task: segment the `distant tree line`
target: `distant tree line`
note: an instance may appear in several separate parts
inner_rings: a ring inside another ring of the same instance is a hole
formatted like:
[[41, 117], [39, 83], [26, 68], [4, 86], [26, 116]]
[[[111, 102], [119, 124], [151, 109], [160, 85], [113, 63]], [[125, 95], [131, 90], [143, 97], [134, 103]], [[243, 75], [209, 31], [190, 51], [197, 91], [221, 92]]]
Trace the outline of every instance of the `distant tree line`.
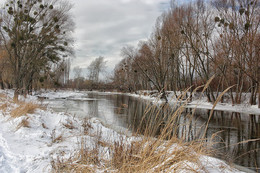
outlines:
[[49, 85], [57, 85], [69, 78], [70, 65], [70, 61], [68, 57], [73, 55], [71, 31], [72, 32], [75, 27], [69, 12], [72, 6], [68, 1], [59, 0], [55, 1], [49, 0], [6, 0], [5, 4], [0, 10], [0, 83], [1, 87], [16, 88], [14, 96], [14, 99], [17, 100], [19, 94], [27, 94], [32, 91], [32, 86], [46, 87]]
[[196, 87], [204, 84], [214, 75], [216, 76], [207, 89], [206, 94], [208, 101], [215, 101], [218, 93], [224, 91], [227, 87], [232, 86], [229, 93], [233, 104], [239, 104], [243, 99], [243, 92], [250, 93], [250, 104], [255, 105], [260, 97], [260, 35], [259, 31], [260, 17], [260, 5], [259, 0], [223, 0], [207, 1], [199, 0], [192, 3], [181, 5], [176, 5], [173, 1], [171, 9], [161, 15], [156, 22], [153, 32], [147, 41], [140, 41], [136, 47], [127, 46], [121, 49], [123, 60], [116, 67], [114, 71], [114, 84], [118, 89], [127, 91], [146, 90], [156, 90], [164, 94], [168, 90], [174, 91], [177, 96], [177, 92], [192, 86], [190, 90], [192, 92]]

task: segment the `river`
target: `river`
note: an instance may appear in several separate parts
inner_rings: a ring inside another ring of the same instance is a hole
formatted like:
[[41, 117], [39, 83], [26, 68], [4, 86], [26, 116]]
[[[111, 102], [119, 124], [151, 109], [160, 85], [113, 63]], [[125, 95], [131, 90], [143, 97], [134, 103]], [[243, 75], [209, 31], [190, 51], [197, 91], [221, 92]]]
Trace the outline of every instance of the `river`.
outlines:
[[[174, 131], [178, 137], [190, 141], [199, 138], [204, 135], [211, 143], [214, 142], [213, 146], [215, 155], [217, 157], [249, 168], [255, 170], [260, 167], [260, 115], [251, 115], [225, 111], [214, 111], [213, 115], [209, 123], [207, 130], [205, 130], [206, 124], [210, 115], [210, 110], [198, 109], [193, 113], [193, 109], [185, 109], [176, 123], [178, 125]], [[84, 118], [97, 117], [108, 126], [118, 130], [126, 130], [135, 131], [135, 129], [141, 129], [140, 124], [143, 119], [144, 113], [150, 120], [155, 110], [159, 110], [158, 106], [152, 111], [147, 111], [151, 104], [149, 101], [143, 100], [138, 98], [120, 94], [110, 94], [94, 92], [86, 92], [85, 96], [80, 98], [75, 98], [71, 97], [66, 99], [56, 99], [48, 100], [49, 105], [56, 111], [64, 111], [76, 116]], [[168, 108], [172, 108], [170, 104]], [[213, 141], [209, 140], [213, 137]]]

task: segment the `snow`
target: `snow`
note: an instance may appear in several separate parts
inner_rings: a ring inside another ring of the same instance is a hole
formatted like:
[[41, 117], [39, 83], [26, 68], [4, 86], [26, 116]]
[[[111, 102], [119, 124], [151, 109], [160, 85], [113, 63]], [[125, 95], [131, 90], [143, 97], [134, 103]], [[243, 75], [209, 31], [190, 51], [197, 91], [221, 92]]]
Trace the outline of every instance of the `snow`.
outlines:
[[[260, 107], [259, 109], [257, 105], [250, 105], [249, 103], [245, 103], [241, 104], [233, 105], [229, 103], [217, 103], [216, 108], [215, 106], [214, 110], [225, 111], [242, 113], [247, 114], [251, 114], [260, 115]], [[189, 102], [185, 102], [185, 100], [181, 103], [185, 103], [187, 108], [188, 108], [209, 109], [210, 111], [213, 107], [213, 104], [208, 102], [206, 97], [203, 97], [199, 99], [193, 99], [193, 101]], [[128, 93], [127, 95], [150, 101], [157, 104], [162, 104], [164, 101], [160, 99], [159, 99], [158, 95], [155, 94], [153, 95], [150, 94], [151, 91], [141, 91], [143, 92], [139, 92], [136, 94]], [[180, 101], [178, 101], [172, 92], [169, 92], [167, 99], [168, 99], [169, 103], [173, 105], [177, 103], [177, 102], [180, 103]], [[143, 94], [146, 93], [145, 95]]]
[[[11, 118], [10, 113], [11, 109], [17, 107], [18, 105], [12, 102], [13, 91], [10, 90], [6, 91], [0, 90], [0, 94], [4, 94], [8, 97], [2, 96], [0, 99], [0, 106], [7, 102], [9, 105], [6, 110], [0, 109], [0, 173], [37, 172], [51, 172], [52, 168], [51, 164], [52, 160], [58, 157], [68, 158], [80, 147], [80, 140], [83, 136], [85, 138], [89, 147], [93, 147], [95, 144], [95, 134], [99, 134], [100, 138], [108, 143], [112, 143], [123, 139], [125, 142], [133, 140], [138, 140], [139, 138], [119, 133], [112, 129], [105, 126], [101, 121], [96, 118], [91, 118], [89, 121], [91, 128], [87, 134], [84, 134], [83, 123], [83, 119], [77, 118], [63, 112], [57, 113], [49, 108], [43, 109], [37, 109], [34, 113], [21, 116], [17, 118]], [[233, 168], [232, 168], [222, 161], [217, 159], [205, 156], [201, 156], [200, 158], [203, 164], [202, 167], [209, 172], [224, 172], [228, 173], [241, 172]], [[50, 91], [45, 93], [40, 94], [40, 96], [54, 99], [55, 98], [69, 98], [73, 96], [80, 98], [84, 96], [84, 93], [71, 91], [64, 91], [56, 92]], [[19, 99], [29, 102], [39, 102], [35, 96], [30, 96], [28, 97]], [[29, 121], [29, 127], [20, 127], [18, 130], [17, 126], [25, 119]], [[194, 166], [193, 163], [188, 162], [182, 165]], [[58, 136], [62, 136], [61, 140], [54, 141]], [[183, 172], [189, 172], [184, 167]], [[67, 127], [71, 124], [71, 128]], [[108, 155], [103, 157], [109, 157], [109, 153]]]
[[[259, 115], [260, 113], [260, 108], [257, 107], [257, 105], [250, 105], [244, 104], [236, 105], [232, 106], [231, 104], [223, 103], [218, 103], [214, 109], [215, 110], [225, 111], [234, 112], [242, 113], [247, 114], [252, 114]], [[213, 104], [205, 101], [204, 102], [197, 100], [195, 100], [187, 104], [187, 107], [190, 108], [194, 108], [207, 109], [211, 110], [213, 108]]]
[[35, 96], [39, 96], [44, 98], [53, 99], [66, 99], [71, 97], [76, 98], [80, 98], [85, 95], [83, 94], [85, 93], [83, 93], [79, 91], [65, 90], [61, 90], [57, 91], [59, 92], [50, 90], [48, 91], [41, 91], [37, 93], [35, 93]]

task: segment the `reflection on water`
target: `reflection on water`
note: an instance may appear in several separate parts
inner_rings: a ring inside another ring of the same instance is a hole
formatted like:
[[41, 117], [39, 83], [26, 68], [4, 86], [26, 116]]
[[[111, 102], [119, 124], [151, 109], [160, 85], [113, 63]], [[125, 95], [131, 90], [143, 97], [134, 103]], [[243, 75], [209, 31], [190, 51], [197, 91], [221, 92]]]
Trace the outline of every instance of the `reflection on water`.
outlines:
[[[175, 135], [188, 141], [198, 139], [204, 135], [208, 139], [214, 139], [214, 147], [216, 150], [216, 156], [253, 169], [260, 167], [260, 115], [249, 115], [231, 112], [215, 111], [209, 123], [208, 129], [205, 131], [206, 124], [211, 111], [199, 109], [193, 113], [191, 109], [186, 109], [183, 114], [179, 118], [175, 120], [176, 127], [172, 130]], [[85, 98], [78, 99], [72, 98], [64, 100], [52, 100], [50, 104], [52, 107], [58, 111], [66, 111], [80, 117], [97, 117], [109, 125], [122, 127], [134, 130], [145, 128], [149, 122], [151, 126], [154, 126], [160, 124], [157, 129], [151, 132], [151, 135], [157, 135], [163, 124], [169, 120], [172, 115], [172, 109], [166, 109], [162, 110], [155, 106], [151, 109], [150, 103], [133, 97], [122, 95], [117, 95], [94, 93], [88, 93]], [[159, 114], [164, 116], [158, 116]], [[155, 111], [157, 111], [155, 116]]]

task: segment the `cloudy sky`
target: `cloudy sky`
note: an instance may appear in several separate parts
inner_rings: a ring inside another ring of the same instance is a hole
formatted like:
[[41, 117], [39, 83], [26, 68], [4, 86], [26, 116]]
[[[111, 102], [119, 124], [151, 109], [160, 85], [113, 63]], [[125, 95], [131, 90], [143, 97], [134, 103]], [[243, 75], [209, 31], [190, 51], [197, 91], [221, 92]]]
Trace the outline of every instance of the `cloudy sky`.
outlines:
[[120, 51], [123, 46], [130, 45], [136, 45], [138, 41], [147, 39], [151, 33], [157, 17], [160, 16], [163, 11], [169, 9], [170, 0], [73, 0], [74, 7], [72, 11], [76, 25], [76, 28], [74, 33], [76, 56], [73, 60], [72, 67], [78, 66], [85, 69], [96, 57], [103, 56], [107, 61], [108, 71], [111, 72], [116, 64], [121, 60]]

